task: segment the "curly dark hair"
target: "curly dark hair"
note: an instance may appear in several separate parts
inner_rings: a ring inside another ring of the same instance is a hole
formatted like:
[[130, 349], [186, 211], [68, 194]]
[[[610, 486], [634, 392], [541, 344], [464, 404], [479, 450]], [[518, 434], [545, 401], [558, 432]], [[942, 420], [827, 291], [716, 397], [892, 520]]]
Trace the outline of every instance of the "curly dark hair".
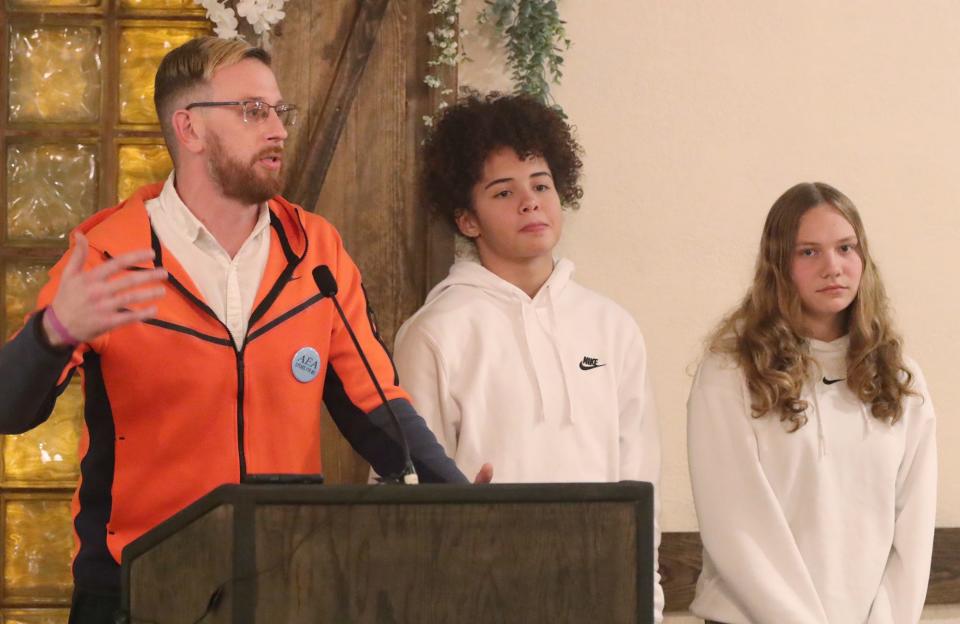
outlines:
[[421, 195], [428, 208], [436, 215], [444, 220], [459, 234], [455, 219], [464, 211], [472, 209], [472, 190], [483, 174], [484, 163], [490, 154], [502, 148], [512, 148], [521, 159], [533, 156], [543, 157], [550, 168], [556, 190], [564, 208], [577, 209], [583, 194], [579, 181], [582, 165], [580, 157], [582, 151], [562, 113], [526, 95], [503, 95], [495, 92], [482, 97], [476, 93], [469, 94], [443, 111], [424, 144]]

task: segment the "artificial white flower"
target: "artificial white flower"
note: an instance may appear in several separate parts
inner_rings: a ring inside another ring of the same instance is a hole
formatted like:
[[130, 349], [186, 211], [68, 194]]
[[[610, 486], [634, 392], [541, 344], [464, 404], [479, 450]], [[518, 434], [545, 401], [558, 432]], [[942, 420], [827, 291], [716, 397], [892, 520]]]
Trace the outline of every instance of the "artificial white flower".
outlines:
[[282, 10], [286, 0], [238, 0], [235, 9], [227, 7], [224, 0], [192, 0], [197, 4], [201, 5], [206, 9], [208, 19], [214, 22], [217, 36], [223, 38], [234, 38], [238, 36], [237, 29], [240, 17], [251, 25], [255, 33], [260, 36], [262, 41], [266, 41], [272, 27], [285, 17], [285, 12]]
[[213, 22], [215, 26], [214, 30], [218, 37], [228, 39], [237, 37], [238, 21], [233, 10], [227, 7], [219, 0], [194, 0], [194, 4], [199, 4], [206, 9], [206, 16]]

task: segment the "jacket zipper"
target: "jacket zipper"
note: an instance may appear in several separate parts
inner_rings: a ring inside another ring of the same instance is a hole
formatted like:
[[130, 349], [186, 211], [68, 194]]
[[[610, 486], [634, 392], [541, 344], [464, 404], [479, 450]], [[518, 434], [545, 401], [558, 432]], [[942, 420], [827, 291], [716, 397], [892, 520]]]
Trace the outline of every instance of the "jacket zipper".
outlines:
[[238, 459], [239, 467], [239, 482], [243, 482], [247, 476], [244, 443], [244, 394], [245, 386], [244, 351], [247, 337], [244, 337], [244, 344], [239, 350], [229, 329], [203, 301], [195, 297], [171, 274], [168, 279], [180, 292], [198, 306], [221, 325], [226, 332], [230, 346], [234, 350], [237, 375], [237, 407], [236, 411]]
[[[247, 474], [247, 469], [244, 445], [245, 437], [244, 408], [245, 376], [244, 353], [251, 327], [268, 309], [289, 280], [295, 268], [307, 254], [306, 243], [302, 256], [298, 257], [291, 250], [282, 227], [271, 210], [271, 225], [276, 231], [287, 260], [287, 266], [263, 300], [252, 313], [248, 322], [247, 333], [244, 337], [243, 345], [238, 349], [227, 326], [205, 302], [195, 296], [172, 275], [168, 273], [168, 280], [180, 293], [219, 323], [227, 333], [231, 347], [234, 351], [237, 371], [237, 436], [239, 471], [239, 482], [243, 482]], [[151, 226], [151, 245], [155, 253], [154, 263], [155, 267], [162, 267], [162, 248], [155, 232]], [[306, 233], [301, 222], [300, 227], [306, 240]]]
[[245, 440], [244, 415], [244, 391], [245, 387], [244, 348], [237, 350], [235, 344], [234, 346], [238, 379], [237, 384], [237, 429], [239, 461], [240, 479], [241, 483], [247, 475], [244, 438]]

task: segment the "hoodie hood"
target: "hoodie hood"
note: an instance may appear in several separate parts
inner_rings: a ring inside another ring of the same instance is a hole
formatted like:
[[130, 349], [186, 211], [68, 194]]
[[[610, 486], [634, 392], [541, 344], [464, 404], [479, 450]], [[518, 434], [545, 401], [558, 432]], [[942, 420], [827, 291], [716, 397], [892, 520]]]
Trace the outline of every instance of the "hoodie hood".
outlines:
[[[568, 329], [562, 326], [556, 307], [574, 272], [574, 263], [565, 259], [555, 260], [553, 272], [532, 299], [523, 290], [493, 273], [473, 259], [461, 259], [451, 267], [448, 277], [434, 287], [427, 296], [424, 309], [448, 290], [460, 287], [478, 289], [503, 307], [523, 337], [520, 349], [526, 362], [533, 374], [539, 398], [540, 420], [569, 419], [572, 423], [577, 410], [573, 404], [569, 366], [565, 359], [565, 336]], [[550, 381], [558, 379], [563, 383], [562, 414], [547, 406], [556, 403], [557, 390]]]
[[816, 361], [819, 368], [817, 372], [819, 376], [826, 377], [830, 380], [837, 379], [845, 379], [847, 367], [846, 358], [849, 347], [849, 336], [845, 335], [830, 342], [826, 342], [813, 339], [807, 339], [809, 353]]
[[523, 290], [493, 273], [473, 259], [461, 259], [453, 264], [447, 277], [433, 288], [426, 297], [425, 304], [428, 304], [448, 289], [455, 286], [466, 286], [478, 288], [491, 295], [505, 301], [535, 301], [541, 297], [547, 296], [555, 300], [569, 282], [574, 272], [574, 264], [566, 259], [555, 259], [553, 271], [538, 293], [531, 299]]

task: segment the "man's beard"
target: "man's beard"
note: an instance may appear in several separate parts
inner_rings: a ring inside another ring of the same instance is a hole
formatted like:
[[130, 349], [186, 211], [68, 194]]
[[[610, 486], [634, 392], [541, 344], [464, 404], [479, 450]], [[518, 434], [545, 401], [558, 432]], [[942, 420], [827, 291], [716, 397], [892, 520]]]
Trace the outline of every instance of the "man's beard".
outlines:
[[224, 196], [249, 204], [260, 204], [279, 194], [283, 189], [285, 181], [285, 169], [281, 163], [281, 168], [275, 172], [267, 170], [257, 171], [256, 163], [261, 159], [273, 155], [282, 156], [282, 149], [274, 147], [262, 150], [246, 165], [227, 154], [217, 134], [209, 134], [210, 158], [208, 162], [211, 175], [215, 183], [218, 184]]

